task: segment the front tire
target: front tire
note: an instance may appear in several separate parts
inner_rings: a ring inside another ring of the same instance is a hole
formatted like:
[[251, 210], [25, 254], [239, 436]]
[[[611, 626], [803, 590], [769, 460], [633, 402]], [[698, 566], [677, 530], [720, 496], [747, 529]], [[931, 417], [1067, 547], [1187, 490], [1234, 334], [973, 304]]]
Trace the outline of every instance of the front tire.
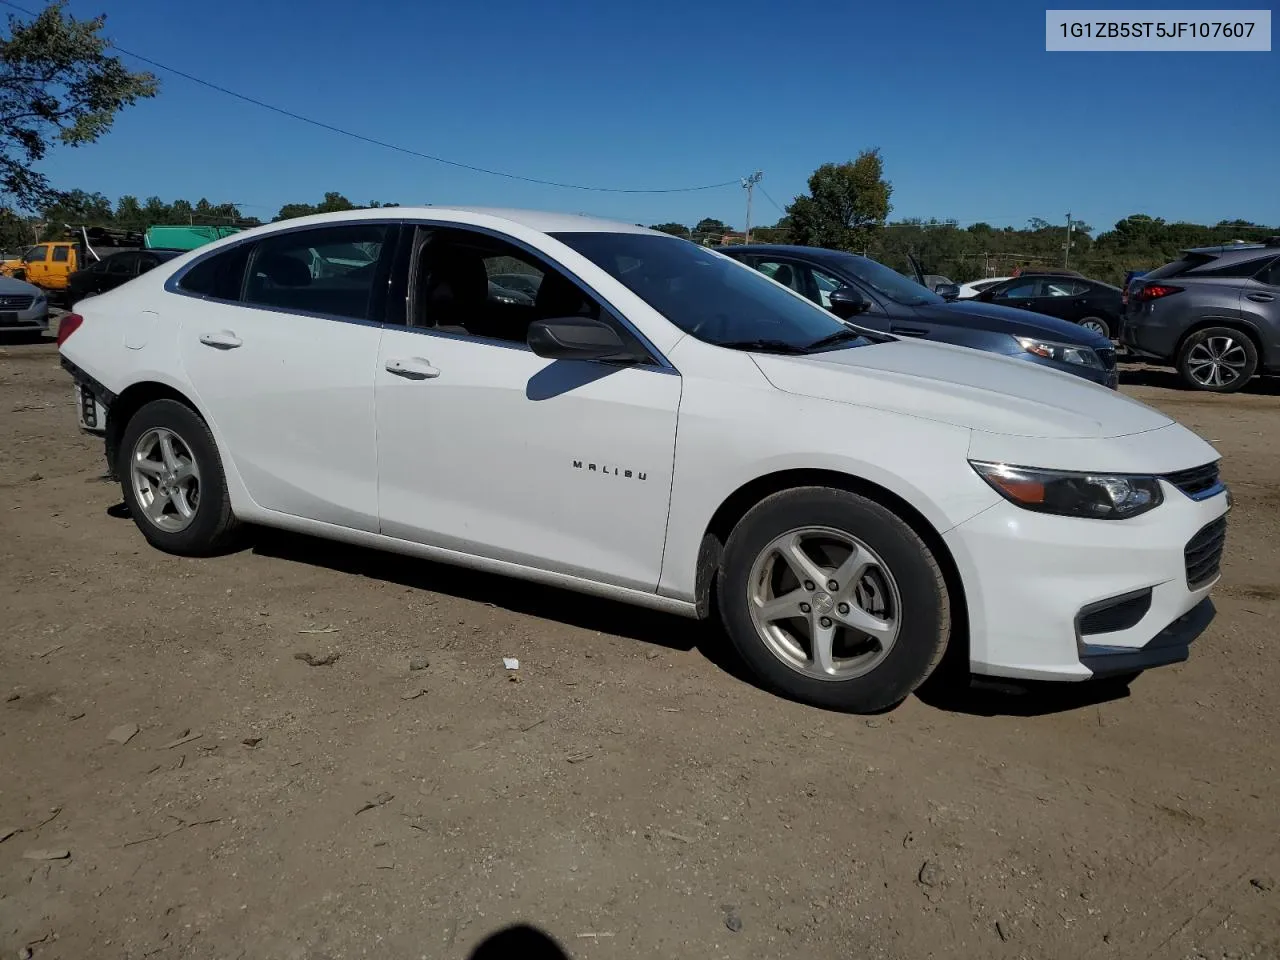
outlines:
[[205, 421], [184, 403], [164, 398], [146, 404], [136, 411], [124, 429], [118, 453], [117, 471], [125, 501], [138, 528], [152, 545], [165, 552], [190, 556], [204, 556], [221, 552], [232, 542], [239, 526], [231, 510], [225, 477], [216, 445]]
[[879, 503], [846, 491], [821, 486], [783, 491], [765, 499], [745, 515], [728, 538], [717, 585], [721, 615], [734, 648], [762, 682], [786, 696], [815, 705], [860, 713], [876, 712], [900, 703], [927, 678], [943, 657], [950, 631], [950, 604], [943, 575], [930, 549], [909, 525]]
[[1224, 327], [1211, 327], [1197, 331], [1186, 338], [1178, 354], [1177, 369], [1184, 383], [1196, 390], [1221, 393], [1231, 393], [1242, 389], [1256, 373], [1258, 365], [1257, 350], [1249, 336], [1235, 329]]

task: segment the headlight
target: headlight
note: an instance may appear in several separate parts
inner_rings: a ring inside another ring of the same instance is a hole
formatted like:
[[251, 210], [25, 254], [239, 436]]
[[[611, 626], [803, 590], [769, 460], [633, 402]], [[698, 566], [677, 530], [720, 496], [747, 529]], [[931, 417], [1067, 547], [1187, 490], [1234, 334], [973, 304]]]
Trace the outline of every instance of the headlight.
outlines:
[[33, 305], [46, 301], [46, 295], [43, 293], [39, 293], [34, 297], [33, 301]]
[[1007, 500], [1027, 510], [1065, 516], [1112, 520], [1127, 519], [1144, 513], [1163, 503], [1163, 495], [1159, 479], [1149, 476], [1095, 474], [1048, 470], [977, 461], [969, 461], [976, 472]]
[[1041, 357], [1069, 364], [1077, 364], [1099, 369], [1106, 369], [1097, 354], [1092, 348], [1026, 337], [1014, 337], [1023, 350]]

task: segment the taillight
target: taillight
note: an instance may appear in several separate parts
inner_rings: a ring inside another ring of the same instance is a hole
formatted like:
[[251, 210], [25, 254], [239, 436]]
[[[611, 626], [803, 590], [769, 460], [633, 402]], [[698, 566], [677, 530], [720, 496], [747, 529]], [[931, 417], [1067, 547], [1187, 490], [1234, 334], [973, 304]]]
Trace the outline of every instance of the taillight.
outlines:
[[56, 337], [56, 341], [59, 347], [80, 327], [84, 319], [81, 315], [74, 313], [67, 313], [61, 319], [59, 323]]
[[1138, 302], [1147, 302], [1162, 298], [1183, 291], [1182, 287], [1169, 285], [1153, 284], [1148, 284], [1138, 288], [1133, 295]]

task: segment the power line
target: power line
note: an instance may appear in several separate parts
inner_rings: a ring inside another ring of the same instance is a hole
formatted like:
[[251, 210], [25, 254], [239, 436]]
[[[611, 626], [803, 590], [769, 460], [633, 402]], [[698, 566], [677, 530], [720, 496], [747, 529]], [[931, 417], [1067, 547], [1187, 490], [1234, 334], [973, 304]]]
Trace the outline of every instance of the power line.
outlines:
[[[357, 133], [295, 112], [221, 86], [124, 48], [108, 40], [108, 45], [120, 53], [167, 72], [239, 100], [307, 124], [360, 141], [411, 156], [469, 171], [533, 184], [585, 191], [624, 194], [666, 194], [704, 191], [738, 185], [738, 178], [717, 183], [675, 188], [615, 188], [566, 183], [531, 177], [482, 167], [433, 155]], [[0, 0], [1, 4], [33, 17], [38, 15], [8, 0]]]
[[763, 188], [757, 185], [762, 195], [784, 216], [786, 216], [786, 212]]

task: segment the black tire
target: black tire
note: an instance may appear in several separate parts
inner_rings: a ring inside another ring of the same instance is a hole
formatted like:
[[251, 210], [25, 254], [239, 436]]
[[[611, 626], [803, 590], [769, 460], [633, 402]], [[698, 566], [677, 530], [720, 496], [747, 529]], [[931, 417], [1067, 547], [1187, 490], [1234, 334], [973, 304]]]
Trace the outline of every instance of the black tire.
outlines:
[[[147, 403], [135, 412], [124, 428], [117, 456], [116, 472], [121, 484], [124, 500], [135, 523], [149, 543], [164, 552], [188, 556], [207, 556], [223, 552], [234, 542], [240, 526], [232, 512], [224, 474], [216, 444], [204, 420], [188, 406], [176, 400], [162, 399]], [[135, 486], [132, 465], [135, 448], [143, 437], [157, 428], [169, 431], [185, 446], [198, 467], [197, 497], [189, 524], [180, 530], [165, 530], [150, 518]]]
[[1083, 327], [1087, 324], [1095, 324], [1100, 328], [1097, 332], [1109, 339], [1113, 339], [1113, 332], [1111, 323], [1102, 317], [1094, 316], [1090, 316], [1078, 321], [1078, 325]]
[[[950, 602], [942, 571], [927, 545], [906, 522], [877, 502], [846, 491], [824, 487], [806, 487], [784, 491], [766, 498], [743, 517], [728, 539], [718, 578], [718, 596], [721, 616], [734, 648], [762, 683], [789, 698], [819, 706], [859, 713], [878, 712], [901, 702], [924, 682], [942, 659], [950, 633]], [[772, 541], [790, 531], [807, 527], [829, 528], [856, 537], [880, 557], [891, 572], [901, 598], [898, 637], [882, 660], [864, 675], [845, 679], [822, 679], [809, 676], [786, 663], [768, 647], [753, 622], [749, 596], [753, 566]]]
[[[1194, 332], [1183, 341], [1177, 356], [1177, 369], [1182, 380], [1190, 389], [1219, 393], [1233, 393], [1243, 388], [1254, 377], [1258, 367], [1257, 348], [1250, 337], [1239, 330], [1227, 327], [1209, 327]], [[1222, 383], [1213, 383], [1212, 368], [1198, 362], [1215, 353], [1221, 353], [1227, 359], [1240, 361], [1238, 369], [1232, 366], [1233, 378]], [[1224, 348], [1228, 340], [1231, 346]]]

